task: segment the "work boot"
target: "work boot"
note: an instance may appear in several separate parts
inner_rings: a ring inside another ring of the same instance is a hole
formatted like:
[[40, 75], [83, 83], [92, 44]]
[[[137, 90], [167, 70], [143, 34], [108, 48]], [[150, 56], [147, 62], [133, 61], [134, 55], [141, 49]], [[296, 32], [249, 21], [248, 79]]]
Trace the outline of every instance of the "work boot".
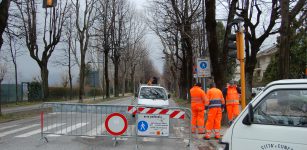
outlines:
[[203, 139], [206, 140], [210, 140], [210, 137], [208, 137], [204, 136]]
[[232, 125], [233, 121], [229, 121], [228, 124], [230, 127]]
[[210, 140], [210, 135], [211, 133], [210, 132], [206, 132], [205, 136], [202, 138], [205, 140]]

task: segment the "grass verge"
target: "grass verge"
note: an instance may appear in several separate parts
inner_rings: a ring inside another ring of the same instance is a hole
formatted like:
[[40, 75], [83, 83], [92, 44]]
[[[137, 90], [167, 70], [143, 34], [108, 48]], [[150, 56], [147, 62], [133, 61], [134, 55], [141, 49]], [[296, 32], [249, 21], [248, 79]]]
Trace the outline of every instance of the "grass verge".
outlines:
[[[41, 109], [37, 108], [39, 109], [28, 110], [14, 113], [4, 114], [0, 115], [0, 123], [2, 123], [12, 121], [34, 117], [39, 115], [41, 111]], [[87, 100], [82, 103], [87, 104], [95, 104], [118, 99], [132, 96], [131, 94], [127, 94], [124, 96], [114, 97], [106, 99], [96, 99], [95, 101], [93, 100]], [[15, 104], [11, 104], [11, 107], [26, 106], [37, 104], [43, 103], [41, 102], [23, 102], [17, 105]], [[64, 100], [63, 102], [65, 102]]]
[[82, 103], [86, 104], [96, 104], [100, 103], [114, 100], [128, 97], [133, 96], [131, 94], [127, 94], [124, 96], [114, 97], [102, 99], [100, 98], [101, 99], [91, 100], [87, 100]]
[[12, 121], [28, 118], [38, 116], [40, 114], [41, 110], [37, 109], [38, 110], [24, 111], [16, 113], [4, 114], [3, 113], [0, 117], [0, 123], [2, 123]]
[[181, 107], [185, 107], [190, 108], [190, 102], [187, 100], [179, 98], [174, 98], [174, 101]]

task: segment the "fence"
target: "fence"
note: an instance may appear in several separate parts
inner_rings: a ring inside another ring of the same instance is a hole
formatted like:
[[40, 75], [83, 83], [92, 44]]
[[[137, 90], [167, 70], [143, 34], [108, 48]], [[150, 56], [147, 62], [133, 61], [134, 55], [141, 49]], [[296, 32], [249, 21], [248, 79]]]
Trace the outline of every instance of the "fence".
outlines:
[[1, 97], [1, 102], [4, 103], [9, 103], [16, 102], [16, 98], [18, 95], [18, 99], [21, 100], [22, 98], [22, 93], [21, 88], [22, 88], [20, 84], [18, 85], [17, 86], [17, 96], [16, 93], [16, 85], [14, 84], [2, 84], [0, 85], [1, 87], [0, 95]]
[[94, 137], [111, 137], [115, 138], [114, 145], [117, 143], [116, 138], [130, 138], [135, 139], [137, 150], [138, 139], [144, 137], [160, 138], [177, 139], [181, 139], [185, 142], [188, 149], [191, 141], [191, 134], [190, 117], [186, 116], [191, 116], [190, 110], [186, 108], [175, 107], [161, 108], [150, 107], [150, 108], [138, 106], [126, 105], [110, 105], [67, 103], [58, 103], [51, 102], [42, 104], [41, 121], [41, 137], [47, 141], [49, 136], [56, 136], [60, 135], [71, 136]]

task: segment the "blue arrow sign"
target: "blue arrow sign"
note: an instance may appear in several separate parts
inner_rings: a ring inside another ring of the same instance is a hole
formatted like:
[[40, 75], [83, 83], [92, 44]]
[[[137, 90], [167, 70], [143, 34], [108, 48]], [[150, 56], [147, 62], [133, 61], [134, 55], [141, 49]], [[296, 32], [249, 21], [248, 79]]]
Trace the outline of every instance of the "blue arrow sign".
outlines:
[[148, 128], [148, 123], [145, 121], [139, 121], [138, 124], [138, 130], [142, 132], [146, 131]]

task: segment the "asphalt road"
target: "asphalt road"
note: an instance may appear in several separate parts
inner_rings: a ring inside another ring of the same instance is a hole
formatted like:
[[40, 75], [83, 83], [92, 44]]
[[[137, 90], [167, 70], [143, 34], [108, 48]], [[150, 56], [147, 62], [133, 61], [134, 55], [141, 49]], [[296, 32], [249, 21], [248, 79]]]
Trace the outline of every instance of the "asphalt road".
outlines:
[[[113, 137], [107, 136], [105, 137], [100, 135], [109, 135], [106, 131], [104, 124], [107, 114], [103, 114], [104, 110], [120, 112], [124, 109], [128, 109], [125, 107], [121, 108], [114, 106], [108, 108], [100, 107], [87, 107], [89, 108], [67, 106], [63, 105], [46, 114], [44, 120], [44, 129], [46, 133], [58, 133], [56, 134], [47, 134], [43, 136], [49, 140], [47, 142], [41, 138], [40, 129], [40, 117], [38, 116], [33, 118], [9, 122], [0, 124], [0, 150], [7, 150], [65, 150], [69, 149], [78, 150], [103, 150], [132, 149], [136, 149], [136, 140], [138, 144], [138, 149], [154, 150], [158, 149], [177, 150], [186, 149], [187, 141], [186, 139], [179, 139], [157, 138], [148, 137], [132, 138], [121, 138], [117, 139], [117, 144], [114, 146], [115, 141]], [[186, 125], [187, 121], [176, 119], [170, 119], [170, 136], [175, 137], [187, 137]], [[125, 114], [129, 125], [127, 130], [124, 135], [130, 136], [135, 134], [136, 129], [135, 125], [136, 119], [131, 115]], [[116, 105], [130, 105], [132, 97], [128, 97], [103, 103], [103, 104]], [[170, 106], [176, 106], [172, 101]], [[75, 110], [79, 111], [81, 113], [74, 113]], [[191, 149], [195, 149], [192, 143]]]

